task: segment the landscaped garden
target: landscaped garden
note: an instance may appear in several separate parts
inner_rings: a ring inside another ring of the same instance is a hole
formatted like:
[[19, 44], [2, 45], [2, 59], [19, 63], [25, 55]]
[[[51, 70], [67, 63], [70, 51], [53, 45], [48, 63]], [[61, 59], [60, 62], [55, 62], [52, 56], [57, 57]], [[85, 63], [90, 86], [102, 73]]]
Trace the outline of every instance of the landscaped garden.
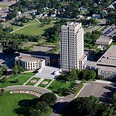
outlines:
[[[71, 87], [72, 89], [73, 83], [71, 81], [67, 82], [61, 81], [63, 80], [54, 80], [50, 86], [47, 88], [49, 89], [55, 93], [56, 93], [61, 96], [69, 95], [68, 94]], [[74, 83], [75, 85], [75, 82]]]
[[45, 88], [52, 80], [50, 79], [45, 79], [37, 86]]
[[34, 75], [32, 72], [27, 72], [29, 73], [25, 73], [14, 75], [13, 75], [7, 78], [8, 77], [4, 77], [1, 81], [0, 84], [0, 88], [1, 88], [14, 85], [22, 85], [30, 78]]
[[33, 77], [26, 85], [32, 85], [32, 86], [41, 79], [37, 77]]

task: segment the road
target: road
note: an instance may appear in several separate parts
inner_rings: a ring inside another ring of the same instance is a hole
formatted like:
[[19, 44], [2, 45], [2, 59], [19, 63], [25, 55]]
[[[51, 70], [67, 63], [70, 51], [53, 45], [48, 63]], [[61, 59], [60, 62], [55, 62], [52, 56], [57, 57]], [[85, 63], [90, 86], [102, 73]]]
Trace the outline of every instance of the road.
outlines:
[[99, 25], [98, 26], [90, 27], [90, 29], [85, 30], [84, 33], [91, 32], [98, 29], [106, 23], [106, 20], [105, 19], [101, 19]]
[[50, 90], [39, 87], [30, 86], [26, 85], [24, 86], [20, 85], [18, 86], [10, 86], [5, 88], [6, 91], [15, 90], [31, 90], [39, 92], [43, 94], [48, 92], [52, 92]]
[[1, 1], [0, 4], [3, 5], [8, 5], [8, 6], [12, 5], [16, 3], [16, 1]]

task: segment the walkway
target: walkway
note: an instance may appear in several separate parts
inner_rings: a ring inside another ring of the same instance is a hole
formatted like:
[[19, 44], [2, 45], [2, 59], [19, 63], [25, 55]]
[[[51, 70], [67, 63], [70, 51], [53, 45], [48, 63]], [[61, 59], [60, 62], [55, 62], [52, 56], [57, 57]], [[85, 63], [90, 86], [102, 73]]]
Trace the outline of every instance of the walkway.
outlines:
[[44, 88], [46, 89], [50, 86], [55, 79], [51, 79], [53, 80]]
[[43, 94], [48, 92], [52, 92], [51, 91], [44, 88], [31, 86], [25, 85], [26, 86], [18, 85], [16, 86], [10, 86], [5, 88], [6, 91], [15, 90], [31, 90], [42, 93]]
[[28, 24], [15, 30], [9, 33], [11, 34], [15, 32], [28, 26], [34, 24], [32, 23], [33, 24]]
[[34, 87], [37, 87], [44, 79], [45, 78], [40, 78], [40, 80], [34, 84]]
[[22, 85], [26, 85], [34, 76], [33, 76], [28, 80]]

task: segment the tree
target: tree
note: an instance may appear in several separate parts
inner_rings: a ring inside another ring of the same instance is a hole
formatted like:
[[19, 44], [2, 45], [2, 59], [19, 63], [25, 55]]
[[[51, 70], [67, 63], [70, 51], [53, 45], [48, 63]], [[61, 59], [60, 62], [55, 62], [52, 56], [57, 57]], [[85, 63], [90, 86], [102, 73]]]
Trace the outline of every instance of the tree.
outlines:
[[98, 109], [98, 107], [99, 99], [93, 96], [89, 96], [91, 97], [80, 97], [75, 99], [70, 102], [65, 113], [63, 114], [66, 114], [62, 116], [88, 116], [86, 115], [94, 116], [96, 113]]
[[78, 76], [77, 74], [78, 72], [77, 73], [76, 69], [72, 68], [70, 72], [69, 73], [68, 80], [77, 80], [78, 79], [77, 75]]
[[115, 116], [116, 112], [113, 107], [112, 108], [109, 104], [105, 103], [101, 103], [103, 104], [99, 104], [99, 108], [96, 114], [96, 116]]
[[64, 96], [68, 95], [69, 91], [69, 88], [63, 87], [64, 88], [60, 88], [58, 89], [58, 93]]
[[5, 75], [7, 72], [7, 68], [5, 66], [1, 66], [0, 64], [0, 75]]
[[36, 109], [41, 111], [42, 112], [47, 112], [49, 108], [48, 104], [44, 101], [39, 101], [36, 105]]
[[29, 112], [30, 116], [41, 116], [42, 115], [41, 111], [34, 108], [29, 108]]
[[47, 92], [49, 93], [42, 94], [40, 97], [41, 101], [45, 101], [45, 102], [49, 104], [47, 105], [54, 105], [54, 103], [55, 103], [57, 99], [55, 94], [53, 93]]
[[116, 92], [114, 92], [112, 98], [113, 105], [116, 107]]
[[95, 79], [96, 75], [96, 72], [92, 70], [84, 69], [86, 70], [83, 70], [80, 72], [78, 77], [80, 78], [78, 79], [85, 79], [86, 80]]
[[18, 73], [18, 66], [16, 64], [12, 69], [13, 73], [16, 74]]
[[4, 83], [5, 82], [7, 81], [7, 77], [3, 77], [2, 79]]
[[6, 91], [4, 91], [6, 90], [2, 88], [1, 91], [1, 95], [4, 95]]

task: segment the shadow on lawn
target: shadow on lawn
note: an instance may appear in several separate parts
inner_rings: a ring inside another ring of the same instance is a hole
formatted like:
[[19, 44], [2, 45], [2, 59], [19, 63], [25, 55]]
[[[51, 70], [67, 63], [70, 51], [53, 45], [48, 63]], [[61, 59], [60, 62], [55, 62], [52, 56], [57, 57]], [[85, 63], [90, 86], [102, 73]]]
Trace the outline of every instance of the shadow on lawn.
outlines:
[[39, 101], [39, 98], [35, 98], [31, 100], [26, 99], [22, 100], [19, 101], [18, 104], [19, 107], [15, 109], [14, 110], [15, 113], [19, 115], [28, 116], [30, 115], [30, 111], [29, 113], [30, 108], [33, 108], [35, 104]]

